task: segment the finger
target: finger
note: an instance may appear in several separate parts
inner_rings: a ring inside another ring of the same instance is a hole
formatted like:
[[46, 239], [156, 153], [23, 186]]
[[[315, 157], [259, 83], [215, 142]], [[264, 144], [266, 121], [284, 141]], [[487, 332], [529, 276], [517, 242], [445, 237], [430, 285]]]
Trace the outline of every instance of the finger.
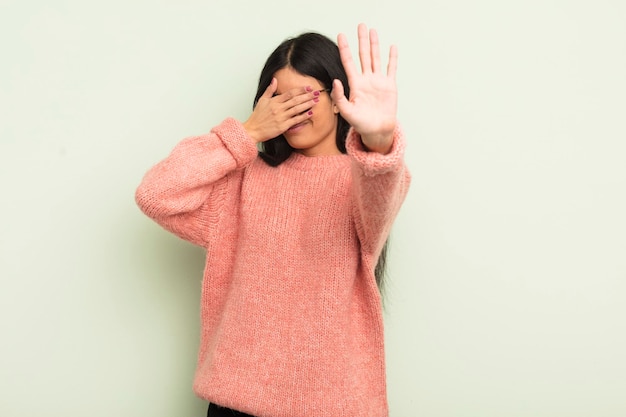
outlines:
[[309, 110], [290, 118], [288, 122], [288, 124], [287, 129], [312, 117], [313, 113], [311, 110]]
[[300, 109], [302, 104], [306, 104], [310, 107], [318, 101], [319, 101], [319, 91], [314, 90], [310, 87], [306, 87], [292, 90], [282, 95], [289, 95], [292, 97], [289, 99], [281, 102], [281, 106], [284, 111], [288, 111], [293, 108], [299, 106]]
[[387, 75], [395, 79], [397, 70], [398, 53], [397, 48], [394, 44], [390, 48], [389, 56], [389, 60], [387, 68]]
[[349, 80], [353, 77], [356, 72], [356, 68], [353, 59], [346, 36], [342, 33], [338, 35], [337, 40], [341, 61], [347, 76]]
[[292, 100], [300, 97], [301, 100], [311, 98], [313, 97], [313, 88], [309, 86], [304, 87], [300, 87], [292, 89], [282, 93], [275, 96], [278, 102], [283, 103], [287, 103]]
[[285, 110], [285, 114], [290, 118], [296, 115], [298, 115], [308, 111], [312, 109], [312, 107], [317, 103], [312, 99], [304, 102], [298, 103], [290, 107]]
[[370, 29], [370, 48], [372, 67], [372, 72], [378, 72], [380, 69], [380, 59], [379, 40], [377, 32], [375, 29]]
[[368, 30], [365, 24], [362, 23], [358, 25], [359, 56], [361, 63], [361, 69], [363, 73], [368, 73], [372, 71], [371, 61], [371, 57], [370, 42], [368, 34]]

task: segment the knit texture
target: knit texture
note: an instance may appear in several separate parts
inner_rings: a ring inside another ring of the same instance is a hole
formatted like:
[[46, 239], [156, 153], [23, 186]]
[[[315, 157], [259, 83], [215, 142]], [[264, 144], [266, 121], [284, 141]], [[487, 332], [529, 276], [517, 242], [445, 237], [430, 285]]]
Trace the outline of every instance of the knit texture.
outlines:
[[186, 138], [175, 147], [169, 156], [148, 171], [136, 192], [136, 200], [142, 211], [172, 233], [207, 249], [201, 301], [201, 339], [193, 388], [197, 395], [211, 402], [260, 417], [388, 417], [381, 298], [373, 275], [377, 259], [407, 192], [411, 177], [403, 161], [404, 141], [400, 127], [395, 129], [393, 147], [388, 155], [364, 151], [359, 135], [351, 130], [346, 143], [348, 154], [310, 157], [295, 152], [278, 167], [271, 167], [259, 158], [256, 146], [239, 122], [229, 117], [205, 135]]

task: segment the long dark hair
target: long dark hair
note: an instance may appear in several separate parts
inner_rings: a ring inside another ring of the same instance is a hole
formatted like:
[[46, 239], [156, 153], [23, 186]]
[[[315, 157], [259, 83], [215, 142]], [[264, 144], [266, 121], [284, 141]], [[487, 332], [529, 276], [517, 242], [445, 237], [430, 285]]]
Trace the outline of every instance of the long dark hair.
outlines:
[[[296, 37], [285, 40], [276, 48], [268, 58], [260, 75], [257, 92], [254, 101], [254, 107], [265, 91], [277, 71], [284, 68], [289, 67], [303, 75], [310, 76], [320, 81], [324, 88], [330, 91], [334, 79], [340, 79], [344, 87], [345, 93], [349, 98], [349, 87], [346, 74], [341, 61], [337, 45], [331, 40], [325, 36], [317, 33], [307, 32]], [[260, 156], [265, 162], [272, 166], [277, 166], [288, 158], [294, 150], [281, 133], [278, 137], [262, 142]], [[345, 142], [350, 126], [342, 116], [338, 114], [336, 141], [337, 147], [342, 153], [346, 153]]]
[[[344, 94], [349, 98], [350, 90], [346, 72], [341, 61], [338, 46], [329, 38], [321, 34], [313, 32], [307, 32], [295, 37], [286, 39], [270, 54], [260, 74], [257, 92], [253, 104], [253, 109], [271, 82], [276, 72], [288, 66], [303, 75], [310, 76], [318, 80], [324, 87], [330, 91], [334, 79], [340, 80], [344, 88]], [[288, 158], [294, 150], [282, 134], [274, 138], [261, 143], [259, 155], [269, 166], [278, 166]], [[388, 241], [386, 241], [383, 247], [374, 272], [379, 291], [383, 294], [383, 285], [386, 272], [386, 260]], [[338, 113], [338, 119], [336, 137], [336, 143], [340, 152], [346, 153], [345, 141], [351, 125]]]

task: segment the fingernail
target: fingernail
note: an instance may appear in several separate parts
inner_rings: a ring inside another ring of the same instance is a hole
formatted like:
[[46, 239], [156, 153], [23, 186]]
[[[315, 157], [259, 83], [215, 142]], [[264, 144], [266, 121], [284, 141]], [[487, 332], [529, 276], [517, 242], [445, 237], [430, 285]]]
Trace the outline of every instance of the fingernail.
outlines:
[[317, 97], [316, 97], [312, 100], [317, 103], [318, 101], [319, 103], [319, 98]]
[[320, 92], [316, 90], [313, 94], [315, 95], [313, 96], [319, 96]]
[[308, 86], [306, 87], [306, 91], [310, 92], [311, 90], [312, 92], [312, 87]]
[[308, 111], [307, 115], [308, 114], [310, 116], [314, 113], [312, 111]]

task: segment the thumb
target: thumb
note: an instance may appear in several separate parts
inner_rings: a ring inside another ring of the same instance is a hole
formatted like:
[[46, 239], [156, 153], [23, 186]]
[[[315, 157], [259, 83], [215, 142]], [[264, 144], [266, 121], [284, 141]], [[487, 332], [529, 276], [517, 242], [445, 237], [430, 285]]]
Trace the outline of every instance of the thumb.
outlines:
[[270, 98], [273, 96], [277, 89], [277, 81], [275, 77], [273, 77], [270, 83], [261, 97]]
[[348, 100], [345, 95], [345, 91], [343, 85], [341, 81], [337, 79], [333, 80], [333, 84], [331, 92], [331, 97], [333, 101], [338, 108], [341, 113], [349, 104], [350, 104]]

